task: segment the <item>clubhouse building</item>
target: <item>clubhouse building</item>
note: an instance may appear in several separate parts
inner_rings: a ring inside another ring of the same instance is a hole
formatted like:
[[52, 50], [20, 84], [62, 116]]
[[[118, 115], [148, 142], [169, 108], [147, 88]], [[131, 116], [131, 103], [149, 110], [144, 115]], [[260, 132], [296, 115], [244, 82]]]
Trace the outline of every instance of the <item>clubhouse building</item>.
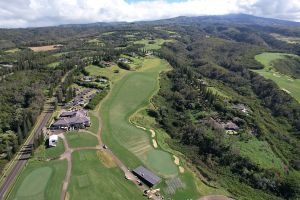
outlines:
[[59, 117], [59, 119], [54, 122], [51, 126], [51, 129], [60, 129], [69, 130], [76, 129], [85, 128], [90, 126], [90, 119], [87, 115], [87, 112], [83, 110], [77, 110], [75, 111], [70, 111], [62, 112]]

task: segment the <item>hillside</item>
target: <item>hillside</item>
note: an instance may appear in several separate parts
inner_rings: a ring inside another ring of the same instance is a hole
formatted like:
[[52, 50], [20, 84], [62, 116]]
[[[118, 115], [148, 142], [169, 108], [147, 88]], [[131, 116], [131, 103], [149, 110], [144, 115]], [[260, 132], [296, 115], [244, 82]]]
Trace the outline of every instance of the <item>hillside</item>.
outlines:
[[[55, 108], [47, 125], [50, 134], [58, 134], [60, 138], [56, 148], [47, 148], [42, 137], [37, 137], [29, 151], [31, 155], [22, 173], [6, 194], [7, 198], [56, 199], [60, 196], [64, 198], [77, 199], [87, 198], [142, 199], [143, 191], [150, 188], [138, 180], [131, 172], [141, 165], [160, 177], [160, 182], [152, 188], [158, 195], [152, 198], [158, 199], [162, 196], [174, 199], [195, 199], [210, 195], [220, 195], [240, 199], [300, 199], [300, 106], [299, 102], [300, 52], [300, 23], [239, 14], [219, 16], [186, 17], [144, 22], [122, 23], [100, 23], [24, 29], [1, 29], [0, 57], [1, 93], [0, 138], [2, 142], [0, 146], [2, 177], [2, 182], [9, 172], [7, 163], [15, 156], [39, 123], [39, 116], [49, 103]], [[61, 111], [83, 110], [90, 122], [90, 127], [69, 127], [56, 132], [50, 124], [59, 121]], [[35, 187], [28, 185], [31, 179], [41, 183], [38, 192], [34, 193]], [[59, 178], [51, 178], [50, 173], [59, 174]]]

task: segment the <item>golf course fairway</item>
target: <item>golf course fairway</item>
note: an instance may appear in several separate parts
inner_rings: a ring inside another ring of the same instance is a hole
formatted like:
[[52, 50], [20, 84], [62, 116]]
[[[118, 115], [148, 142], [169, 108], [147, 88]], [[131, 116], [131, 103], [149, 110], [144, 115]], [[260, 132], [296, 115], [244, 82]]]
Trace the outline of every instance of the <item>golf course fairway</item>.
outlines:
[[169, 69], [169, 65], [166, 61], [153, 57], [144, 59], [142, 67], [139, 71], [130, 71], [121, 79], [115, 84], [111, 92], [101, 106], [101, 113], [103, 129], [102, 130], [102, 138], [105, 143], [131, 170], [139, 165], [143, 165], [162, 177], [166, 178], [176, 176], [178, 173], [178, 168], [174, 163], [170, 154], [164, 151], [153, 148], [151, 140], [151, 135], [145, 131], [136, 127], [129, 122], [130, 116], [139, 109], [149, 104], [150, 99], [155, 93], [159, 87], [159, 81], [158, 79], [160, 72]]

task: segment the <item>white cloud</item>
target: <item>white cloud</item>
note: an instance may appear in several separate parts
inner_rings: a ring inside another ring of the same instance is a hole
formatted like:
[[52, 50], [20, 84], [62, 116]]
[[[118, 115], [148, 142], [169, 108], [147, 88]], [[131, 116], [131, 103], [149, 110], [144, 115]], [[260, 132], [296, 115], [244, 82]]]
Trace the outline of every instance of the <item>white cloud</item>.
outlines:
[[43, 26], [70, 23], [78, 23], [122, 21], [129, 21], [151, 20], [181, 16], [214, 15], [234, 13], [246, 13], [261, 16], [300, 21], [300, 0], [189, 0], [178, 2], [168, 2], [165, 0], [141, 1], [129, 3], [124, 0], [9, 0], [0, 0], [0, 27], [16, 27]]

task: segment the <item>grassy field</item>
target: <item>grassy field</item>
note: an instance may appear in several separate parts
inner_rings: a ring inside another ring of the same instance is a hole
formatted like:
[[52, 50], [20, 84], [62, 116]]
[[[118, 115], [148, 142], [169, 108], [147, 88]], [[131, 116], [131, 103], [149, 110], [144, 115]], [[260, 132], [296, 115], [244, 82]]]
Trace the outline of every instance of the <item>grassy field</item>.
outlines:
[[52, 158], [53, 158], [57, 157], [64, 153], [65, 149], [64, 150], [64, 145], [62, 139], [59, 139], [59, 140], [56, 147], [47, 148], [46, 149], [44, 145], [42, 145], [35, 151], [35, 155], [33, 156], [37, 157]]
[[279, 73], [274, 70], [274, 69], [270, 64], [273, 60], [283, 58], [283, 56], [288, 54], [276, 53], [263, 53], [256, 56], [254, 58], [265, 66], [265, 68], [260, 70], [253, 70], [268, 79], [270, 79], [274, 81], [279, 87], [288, 93], [298, 101], [300, 102], [300, 79], [294, 79], [288, 76]]
[[71, 148], [84, 147], [95, 147], [98, 143], [98, 141], [95, 136], [92, 135], [88, 133], [82, 132], [67, 132], [65, 135]]
[[[106, 68], [102, 68], [94, 65], [90, 65], [85, 68], [92, 76], [104, 76], [108, 78], [113, 82], [117, 80], [123, 75], [127, 72], [127, 71], [120, 68], [116, 65], [111, 66]], [[115, 72], [118, 71], [118, 73]]]
[[142, 163], [147, 167], [159, 175], [165, 177], [176, 176], [178, 172], [177, 168], [174, 164], [170, 154], [160, 150], [154, 149], [151, 143], [149, 133], [135, 127], [129, 122], [129, 118], [136, 110], [149, 104], [149, 99], [158, 88], [158, 81], [157, 79], [160, 72], [168, 68], [168, 64], [165, 62], [157, 58], [149, 58], [144, 60], [142, 71], [130, 72], [119, 81], [115, 85], [109, 96], [103, 103], [101, 109], [101, 113], [103, 121], [103, 129], [102, 136], [103, 140], [114, 153], [125, 162], [128, 167], [132, 169]]
[[97, 117], [95, 116], [90, 112], [89, 111], [89, 116], [91, 120], [91, 126], [87, 129], [90, 131], [96, 134], [98, 133], [99, 123], [99, 121]]
[[[69, 195], [72, 200], [77, 200], [87, 199], [91, 200], [95, 199], [100, 200], [117, 200], [121, 199], [126, 200], [133, 200], [143, 199], [142, 194], [134, 184], [124, 178], [124, 173], [115, 165], [107, 165], [107, 163], [102, 163], [108, 161], [103, 159], [103, 155], [95, 150], [83, 150], [85, 151], [74, 152], [72, 155], [72, 162], [73, 164], [71, 180], [68, 190]], [[84, 161], [84, 165], [82, 164]]]
[[[143, 40], [136, 41], [133, 43], [138, 44], [143, 44], [145, 45], [144, 49], [147, 50], [155, 50], [160, 49], [162, 44], [166, 42], [173, 42], [173, 40], [158, 39], [152, 40], [143, 39]], [[154, 42], [153, 44], [149, 43], [150, 41]]]
[[28, 47], [35, 52], [39, 52], [48, 51], [59, 49], [58, 47], [54, 47], [57, 45], [48, 45], [46, 46], [31, 47]]
[[237, 148], [242, 156], [249, 158], [251, 161], [257, 164], [261, 167], [265, 169], [278, 169], [279, 171], [283, 171], [283, 164], [281, 160], [274, 154], [271, 148], [267, 142], [265, 141], [260, 141], [256, 139], [251, 139], [250, 141], [244, 142], [240, 141], [235, 143], [232, 148]]
[[13, 189], [8, 198], [8, 199], [15, 200], [55, 200], [60, 199], [60, 194], [67, 167], [67, 161], [53, 161], [47, 162], [33, 161], [29, 161], [26, 167], [17, 181]]

